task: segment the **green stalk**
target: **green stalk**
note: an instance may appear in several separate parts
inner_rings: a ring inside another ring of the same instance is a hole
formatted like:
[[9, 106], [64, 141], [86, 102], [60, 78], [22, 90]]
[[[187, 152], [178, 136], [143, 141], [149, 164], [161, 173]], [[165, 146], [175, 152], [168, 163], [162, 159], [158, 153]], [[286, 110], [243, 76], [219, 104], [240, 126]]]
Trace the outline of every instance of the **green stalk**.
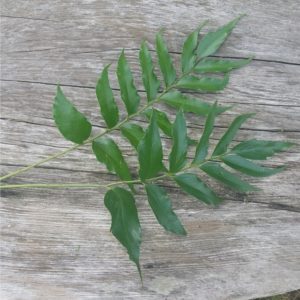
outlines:
[[139, 184], [144, 184], [148, 182], [153, 182], [161, 179], [168, 178], [172, 178], [177, 175], [183, 172], [193, 168], [200, 168], [204, 164], [209, 161], [214, 161], [222, 156], [215, 157], [211, 157], [205, 160], [199, 164], [195, 164], [191, 163], [189, 164], [180, 171], [176, 173], [170, 173], [166, 172], [159, 176], [147, 179], [145, 182], [139, 179], [127, 181], [118, 181], [105, 185], [94, 183], [65, 183], [59, 184], [43, 183], [21, 184], [16, 184], [0, 185], [0, 189], [6, 189], [29, 188], [84, 188], [88, 189], [93, 188], [102, 188], [109, 189], [116, 185]]
[[107, 185], [103, 185], [95, 183], [64, 183], [60, 184], [42, 183], [22, 184], [2, 185], [0, 185], [0, 188], [6, 189], [25, 188], [104, 188], [108, 189], [112, 187], [113, 186], [123, 184], [131, 184], [129, 183], [137, 184], [142, 182], [139, 180], [132, 180], [130, 181], [119, 181], [111, 183]]

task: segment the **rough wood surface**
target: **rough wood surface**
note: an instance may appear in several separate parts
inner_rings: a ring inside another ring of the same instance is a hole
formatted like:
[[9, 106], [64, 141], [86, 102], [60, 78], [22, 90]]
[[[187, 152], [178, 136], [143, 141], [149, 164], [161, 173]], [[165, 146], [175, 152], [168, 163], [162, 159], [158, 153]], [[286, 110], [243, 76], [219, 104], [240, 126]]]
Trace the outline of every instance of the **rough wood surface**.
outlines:
[[[135, 267], [128, 259], [126, 253], [109, 232], [110, 217], [103, 204], [103, 190], [11, 190], [1, 192], [1, 299], [193, 299], [197, 300], [248, 299], [281, 293], [300, 288], [300, 197], [300, 146], [270, 160], [269, 165], [287, 164], [287, 171], [269, 178], [251, 181], [263, 191], [246, 195], [233, 193], [210, 180], [210, 184], [227, 200], [217, 209], [210, 209], [182, 193], [170, 182], [163, 182], [173, 201], [173, 205], [189, 233], [185, 239], [165, 233], [156, 222], [141, 190], [137, 200], [143, 231], [143, 238], [141, 262], [145, 285], [141, 287]], [[235, 108], [218, 120], [214, 142], [220, 136], [233, 117], [239, 113], [251, 111], [257, 112], [255, 118], [244, 125], [236, 140], [247, 138], [259, 138], [300, 142], [300, 32], [299, 28], [300, 8], [296, 0], [254, 1], [190, 1], [126, 0], [118, 1], [92, 0], [46, 1], [36, 0], [19, 2], [3, 0], [1, 11], [1, 175], [70, 146], [60, 135], [52, 122], [51, 111], [56, 82], [60, 82], [67, 94], [92, 121], [96, 131], [105, 127], [99, 116], [93, 88], [100, 71], [105, 64], [113, 62], [112, 71], [120, 51], [124, 47], [136, 77], [140, 77], [137, 62], [139, 44], [143, 38], [148, 38], [153, 49], [154, 34], [163, 26], [172, 52], [177, 62], [184, 36], [206, 18], [212, 19], [210, 26], [217, 27], [240, 13], [248, 13], [217, 55], [240, 58], [255, 54], [255, 59], [251, 65], [232, 74], [230, 86], [221, 94], [204, 96], [209, 101], [216, 99], [223, 104], [237, 104]], [[10, 180], [9, 183], [42, 182], [109, 182], [116, 179], [97, 163], [87, 146], [78, 151]], [[190, 115], [188, 121], [190, 136], [199, 136], [203, 125], [203, 119]], [[132, 166], [137, 164], [135, 156], [126, 142], [118, 136], [118, 140]], [[113, 89], [118, 93], [117, 79], [111, 75]], [[139, 91], [144, 94], [142, 83], [138, 80]], [[164, 138], [164, 146], [168, 149], [170, 141]]]

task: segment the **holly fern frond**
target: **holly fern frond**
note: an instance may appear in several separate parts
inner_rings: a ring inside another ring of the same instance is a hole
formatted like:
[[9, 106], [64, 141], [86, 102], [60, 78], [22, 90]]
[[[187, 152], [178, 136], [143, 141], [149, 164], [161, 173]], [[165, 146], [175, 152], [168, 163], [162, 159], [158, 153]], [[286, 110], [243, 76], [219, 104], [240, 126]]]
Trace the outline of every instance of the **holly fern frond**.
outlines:
[[[52, 159], [59, 157], [84, 145], [89, 144], [98, 161], [106, 166], [109, 171], [115, 173], [121, 180], [107, 185], [93, 184], [39, 184], [17, 185], [2, 184], [0, 188], [37, 187], [45, 187], [108, 188], [103, 200], [112, 217], [111, 232], [127, 250], [129, 257], [136, 265], [141, 276], [141, 271], [139, 261], [141, 237], [141, 229], [135, 202], [135, 184], [143, 185], [150, 206], [157, 220], [165, 230], [180, 235], [186, 235], [186, 231], [172, 208], [170, 199], [164, 188], [156, 182], [163, 179], [172, 180], [183, 191], [208, 205], [217, 206], [222, 200], [197, 174], [201, 171], [221, 183], [239, 192], [257, 191], [256, 187], [243, 180], [235, 171], [251, 176], [260, 177], [273, 175], [283, 170], [283, 167], [271, 168], [265, 167], [254, 161], [263, 160], [291, 146], [289, 142], [253, 140], [243, 141], [233, 147], [230, 146], [239, 129], [254, 114], [243, 114], [234, 119], [213, 150], [209, 151], [210, 139], [216, 118], [231, 107], [220, 106], [190, 96], [187, 92], [213, 93], [223, 90], [228, 84], [231, 71], [249, 64], [252, 58], [231, 60], [212, 57], [231, 33], [241, 16], [214, 31], [211, 31], [199, 38], [200, 30], [208, 23], [205, 22], [187, 36], [182, 49], [180, 70], [176, 70], [161, 31], [156, 36], [156, 52], [160, 76], [158, 76], [147, 43], [143, 42], [140, 47], [139, 58], [142, 80], [146, 93], [146, 99], [142, 100], [137, 88], [124, 51], [119, 56], [116, 73], [120, 90], [120, 96], [128, 115], [121, 120], [118, 106], [111, 88], [109, 77], [110, 64], [104, 68], [96, 85], [96, 96], [99, 104], [100, 114], [108, 128], [91, 137], [92, 126], [90, 122], [65, 96], [59, 85], [53, 107], [53, 116], [60, 133], [68, 140], [74, 143], [70, 148], [46, 158], [34, 164], [1, 177], [1, 181], [17, 175]], [[119, 130], [132, 146], [138, 157], [139, 165], [138, 175], [134, 178], [117, 142], [107, 135]], [[192, 113], [206, 117], [204, 128], [199, 140], [193, 140], [187, 135], [185, 112]], [[176, 120], [172, 123], [165, 112], [154, 107], [159, 102], [176, 109]], [[163, 164], [167, 155], [163, 150], [161, 139], [162, 134], [172, 139], [172, 147], [168, 157], [168, 165]], [[136, 121], [136, 117], [143, 117], [149, 125], [144, 128]], [[187, 150], [194, 151], [193, 159], [187, 159]]]

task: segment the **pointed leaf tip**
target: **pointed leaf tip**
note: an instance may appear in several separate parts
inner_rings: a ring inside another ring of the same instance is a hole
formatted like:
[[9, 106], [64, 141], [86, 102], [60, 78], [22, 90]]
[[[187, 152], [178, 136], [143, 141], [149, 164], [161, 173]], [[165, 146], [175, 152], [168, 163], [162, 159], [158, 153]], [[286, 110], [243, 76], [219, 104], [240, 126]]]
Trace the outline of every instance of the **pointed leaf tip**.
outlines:
[[284, 151], [295, 144], [292, 143], [283, 141], [268, 141], [252, 139], [253, 140], [244, 141], [233, 147], [232, 152], [237, 154], [245, 158], [256, 160], [264, 160], [271, 156], [272, 156], [277, 153]]
[[197, 77], [192, 75], [186, 76], [181, 79], [177, 82], [176, 87], [185, 89], [196, 90], [204, 91], [209, 92], [215, 92], [223, 90], [227, 85], [229, 81], [229, 76], [227, 73], [222, 77], [224, 78], [210, 77], [205, 76], [201, 77]]
[[197, 49], [197, 53], [200, 58], [203, 58], [213, 54], [217, 51], [230, 34], [238, 22], [243, 16], [244, 15], [241, 15], [236, 18], [225, 25], [212, 32], [209, 32], [201, 39]]
[[182, 110], [180, 110], [177, 114], [175, 121], [173, 125], [172, 130], [173, 144], [171, 152], [169, 156], [169, 168], [170, 172], [175, 173], [182, 169], [185, 165], [188, 146], [187, 130], [184, 115]]
[[137, 150], [139, 143], [143, 137], [144, 135], [144, 129], [140, 126], [134, 123], [125, 123], [121, 128], [121, 132], [124, 137], [127, 138], [127, 139], [133, 147]]
[[214, 128], [215, 119], [217, 112], [217, 102], [215, 102], [210, 111], [208, 115], [204, 126], [204, 130], [202, 134], [199, 142], [196, 148], [195, 159], [194, 157], [193, 163], [198, 164], [205, 160], [206, 157], [208, 153], [209, 144], [209, 140]]
[[194, 71], [197, 73], [224, 73], [232, 71], [232, 70], [240, 68], [247, 65], [248, 64], [252, 61], [252, 57], [247, 59], [230, 60], [226, 59], [226, 60], [222, 59], [210, 58], [206, 58], [202, 60], [195, 66]]
[[[199, 99], [193, 98], [186, 96], [180, 92], [178, 91], [173, 91], [166, 94], [164, 94], [161, 98], [161, 100], [168, 105], [177, 109], [177, 110], [181, 109], [185, 112], [190, 112], [199, 115], [204, 115], [204, 116], [208, 114], [212, 106], [212, 105]], [[229, 109], [231, 107], [223, 107], [219, 106], [217, 109], [217, 114], [219, 114]]]
[[190, 173], [185, 173], [175, 176], [174, 178], [177, 184], [187, 193], [195, 197], [199, 200], [209, 205], [215, 205], [219, 204], [222, 200], [203, 182], [194, 174]]
[[124, 49], [123, 49], [119, 58], [118, 62], [117, 71], [117, 75], [121, 93], [121, 97], [126, 107], [126, 109], [129, 115], [131, 115], [137, 111], [140, 101], [140, 96], [139, 96], [136, 88], [134, 83], [133, 76], [126, 59]]
[[194, 67], [196, 60], [196, 53], [195, 51], [197, 48], [200, 30], [206, 25], [208, 21], [204, 21], [203, 23], [198, 26], [196, 30], [189, 34], [184, 43], [181, 58], [181, 63], [182, 73], [186, 73], [192, 70]]
[[227, 150], [229, 145], [232, 141], [243, 123], [248, 119], [254, 116], [256, 114], [254, 113], [248, 113], [250, 114], [245, 114], [237, 116], [219, 141], [214, 150], [213, 155], [214, 156], [216, 156], [224, 154]]
[[142, 281], [142, 277], [141, 270], [139, 260], [140, 253], [141, 235], [141, 229], [137, 211], [134, 198], [132, 194], [128, 191], [119, 187], [110, 190], [105, 194], [104, 203], [106, 207], [109, 211], [111, 215], [111, 231], [118, 240], [127, 250], [129, 256], [132, 261], [136, 264], [141, 279]]
[[96, 95], [100, 106], [100, 110], [103, 117], [108, 127], [111, 128], [115, 126], [118, 122], [119, 118], [119, 113], [118, 108], [115, 101], [112, 90], [109, 83], [108, 73], [108, 69], [110, 65], [107, 65], [103, 70], [101, 75], [97, 83], [96, 90]]
[[155, 177], [160, 171], [165, 170], [162, 161], [163, 157], [162, 146], [159, 132], [157, 122], [156, 112], [153, 111], [149, 127], [147, 129], [143, 138], [140, 142], [138, 148], [138, 156], [140, 167], [139, 174], [141, 179], [144, 180]]
[[150, 119], [151, 121], [152, 114], [154, 110], [156, 115], [157, 121], [157, 123], [159, 127], [166, 136], [171, 137], [172, 137], [172, 124], [169, 119], [166, 113], [160, 110], [153, 108], [149, 109], [144, 112], [149, 121]]
[[265, 177], [273, 175], [282, 171], [285, 169], [285, 166], [282, 166], [274, 168], [269, 168], [258, 165], [253, 162], [242, 157], [238, 155], [230, 154], [223, 157], [222, 158], [223, 162], [230, 167], [241, 172], [250, 176], [257, 177]]
[[78, 144], [82, 144], [91, 134], [92, 126], [85, 116], [77, 110], [75, 106], [66, 98], [60, 86], [61, 85], [57, 85], [57, 91], [54, 102], [53, 107], [53, 117], [56, 124], [60, 132], [66, 139]]
[[[92, 149], [98, 161], [105, 164], [108, 170], [117, 174], [121, 180], [128, 181], [132, 180], [129, 168], [118, 146], [111, 138], [105, 137], [100, 137], [93, 141], [92, 145]], [[133, 185], [129, 183], [129, 187], [133, 190]]]
[[149, 204], [153, 211], [158, 221], [166, 230], [179, 235], [186, 235], [186, 232], [180, 221], [177, 216], [172, 209], [171, 202], [165, 190], [157, 185], [153, 184], [146, 184], [145, 187], [147, 193], [148, 199]]
[[210, 176], [221, 182], [226, 185], [239, 192], [257, 191], [259, 189], [255, 187], [240, 179], [240, 177], [230, 172], [223, 168], [220, 164], [213, 162], [208, 162], [204, 164], [200, 167], [200, 168]]
[[155, 73], [154, 72], [154, 68], [151, 55], [146, 42], [144, 41], [141, 45], [141, 47], [139, 53], [139, 58], [142, 71], [142, 78], [144, 86], [146, 91], [147, 97], [148, 102], [152, 101], [156, 98], [160, 85], [160, 83]]
[[167, 46], [163, 38], [161, 33], [159, 32], [156, 36], [156, 50], [158, 58], [159, 66], [165, 82], [165, 86], [168, 87], [173, 84], [176, 79], [176, 73], [170, 54], [169, 54]]

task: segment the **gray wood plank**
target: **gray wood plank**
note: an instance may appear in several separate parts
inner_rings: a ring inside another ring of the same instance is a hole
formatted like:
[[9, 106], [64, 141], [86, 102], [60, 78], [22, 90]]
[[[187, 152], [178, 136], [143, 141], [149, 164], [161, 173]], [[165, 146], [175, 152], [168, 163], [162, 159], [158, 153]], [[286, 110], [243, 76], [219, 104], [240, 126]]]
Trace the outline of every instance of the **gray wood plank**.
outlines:
[[147, 205], [144, 197], [138, 197], [138, 207], [143, 228], [142, 265], [144, 275], [145, 287], [141, 288], [135, 268], [128, 260], [123, 250], [109, 233], [109, 215], [101, 202], [102, 192], [92, 191], [78, 191], [70, 197], [70, 191], [61, 191], [57, 194], [51, 191], [44, 197], [45, 191], [23, 191], [15, 196], [2, 199], [2, 208], [7, 214], [2, 223], [2, 299], [108, 299], [164, 299], [170, 297], [174, 299], [248, 299], [273, 293], [279, 293], [298, 288], [300, 274], [297, 265], [299, 257], [299, 214], [281, 210], [271, 210], [262, 204], [240, 203], [226, 203], [218, 209], [208, 209], [196, 203], [183, 208], [178, 203], [185, 202], [181, 195], [174, 195], [176, 211], [181, 218], [189, 233], [188, 238], [179, 238], [165, 233], [156, 223]]
[[[209, 95], [207, 99], [215, 99], [222, 103], [249, 103], [263, 105], [299, 106], [299, 102], [297, 96], [299, 92], [298, 78], [300, 77], [300, 67], [296, 65], [288, 65], [276, 63], [253, 61], [251, 64], [242, 69], [232, 72], [229, 84], [226, 90], [226, 95], [231, 95], [230, 99], [223, 97], [223, 93], [213, 95]], [[48, 61], [45, 57], [45, 66], [41, 66], [39, 60], [30, 61], [28, 57], [25, 63], [14, 60], [9, 63], [7, 68], [3, 66], [2, 75], [2, 80], [7, 81], [25, 81], [29, 83], [42, 83], [55, 85], [59, 82], [62, 85], [67, 85], [94, 89], [102, 68], [105, 64], [112, 63], [110, 70], [110, 79], [113, 90], [119, 88], [115, 74], [116, 64], [119, 53], [115, 52], [109, 52], [110, 56], [101, 58], [94, 56], [88, 62], [85, 58], [81, 58], [64, 57], [58, 63], [52, 60]], [[144, 90], [141, 80], [141, 72], [138, 63], [138, 51], [126, 51], [130, 65], [134, 75], [137, 87], [140, 92]], [[174, 55], [174, 59], [177, 64], [180, 60], [179, 55]], [[91, 100], [95, 100], [95, 93], [90, 93]], [[56, 90], [52, 87], [52, 98]], [[160, 75], [158, 69], [156, 74]], [[5, 84], [3, 88], [6, 91]]]
[[49, 3], [39, 0], [23, 2], [19, 5], [7, 0], [2, 4], [2, 15], [5, 16], [2, 21], [5, 52], [20, 57], [31, 54], [41, 58], [48, 53], [61, 53], [57, 56], [63, 56], [68, 52], [78, 53], [87, 52], [93, 52], [100, 53], [108, 50], [126, 48], [137, 48], [144, 37], [153, 41], [154, 35], [161, 27], [165, 27], [170, 35], [170, 48], [175, 51], [180, 49], [183, 37], [205, 19], [211, 19], [211, 26], [217, 27], [244, 12], [248, 15], [239, 25], [230, 41], [222, 51], [222, 55], [244, 56], [253, 53], [259, 58], [263, 59], [284, 61], [294, 63], [299, 63], [300, 35], [296, 25], [299, 19], [300, 13], [299, 5], [296, 0], [254, 1], [256, 2], [234, 0], [228, 1], [199, 1], [195, 0], [187, 1], [148, 0], [138, 1], [91, 1], [87, 0], [83, 1], [74, 0], [66, 2], [56, 1]]

